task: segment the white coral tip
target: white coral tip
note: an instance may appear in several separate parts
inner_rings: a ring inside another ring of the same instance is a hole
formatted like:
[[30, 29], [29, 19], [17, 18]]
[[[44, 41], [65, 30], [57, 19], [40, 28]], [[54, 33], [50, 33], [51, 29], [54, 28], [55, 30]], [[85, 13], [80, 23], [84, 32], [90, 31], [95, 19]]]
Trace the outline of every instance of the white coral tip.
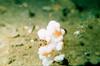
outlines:
[[54, 61], [59, 62], [63, 61], [65, 56], [66, 55], [62, 54], [57, 56], [54, 58]]
[[61, 29], [62, 36], [63, 35], [65, 34], [65, 30], [63, 29]]
[[45, 39], [45, 35], [46, 31], [45, 29], [40, 29], [37, 34], [38, 34], [38, 36], [39, 38], [44, 40]]
[[58, 51], [62, 50], [63, 46], [63, 42], [59, 42], [58, 44], [57, 42], [56, 49]]
[[47, 27], [47, 30], [51, 32], [56, 31], [54, 30], [59, 30], [60, 28], [60, 24], [57, 22], [53, 20], [51, 21], [50, 21]]

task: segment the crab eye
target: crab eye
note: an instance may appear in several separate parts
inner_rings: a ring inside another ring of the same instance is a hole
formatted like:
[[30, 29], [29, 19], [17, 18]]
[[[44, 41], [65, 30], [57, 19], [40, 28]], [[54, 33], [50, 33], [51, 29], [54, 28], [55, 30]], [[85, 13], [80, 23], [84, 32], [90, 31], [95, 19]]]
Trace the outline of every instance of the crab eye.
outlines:
[[67, 29], [65, 28], [62, 29], [66, 32], [64, 33], [67, 34]]

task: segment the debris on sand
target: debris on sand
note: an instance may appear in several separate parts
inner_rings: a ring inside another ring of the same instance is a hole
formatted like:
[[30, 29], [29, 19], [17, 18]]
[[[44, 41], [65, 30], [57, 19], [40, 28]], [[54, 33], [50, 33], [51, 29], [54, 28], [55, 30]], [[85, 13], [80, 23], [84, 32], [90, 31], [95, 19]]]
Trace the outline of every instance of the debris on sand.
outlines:
[[33, 24], [31, 27], [26, 25], [27, 26], [22, 27], [24, 28], [24, 31], [25, 29], [28, 34], [29, 34], [33, 32], [35, 28], [35, 26]]
[[2, 24], [1, 22], [0, 27], [5, 27], [6, 26], [3, 22]]
[[80, 34], [80, 31], [78, 30], [74, 32], [74, 35], [77, 36]]
[[48, 12], [53, 11], [52, 7], [48, 6], [44, 6], [43, 8], [42, 6], [42, 10]]
[[4, 14], [7, 10], [7, 8], [3, 6], [0, 6], [0, 14]]
[[29, 10], [29, 17], [31, 18], [35, 16], [35, 13], [33, 11]]

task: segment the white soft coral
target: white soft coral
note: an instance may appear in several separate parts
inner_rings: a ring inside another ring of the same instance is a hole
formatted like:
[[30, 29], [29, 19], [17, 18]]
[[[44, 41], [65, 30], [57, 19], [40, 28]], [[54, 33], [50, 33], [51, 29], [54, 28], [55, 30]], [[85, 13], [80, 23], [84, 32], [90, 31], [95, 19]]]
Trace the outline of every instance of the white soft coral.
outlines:
[[54, 61], [60, 62], [64, 60], [65, 55], [63, 54], [59, 55], [54, 58]]
[[[60, 61], [64, 59], [64, 55], [61, 54], [52, 58], [52, 57], [49, 56], [49, 52], [50, 53], [54, 50], [56, 50], [58, 53], [62, 50], [63, 46], [63, 37], [65, 33], [64, 29], [61, 28], [59, 23], [53, 20], [49, 22], [46, 29], [40, 29], [37, 34], [38, 34], [39, 38], [39, 39], [46, 40], [48, 44], [44, 46], [41, 46], [38, 51], [39, 57], [42, 61], [43, 66], [48, 66], [54, 61], [52, 60], [59, 61]], [[48, 55], [45, 55], [46, 54]]]
[[55, 45], [53, 44], [48, 44], [48, 45], [40, 47], [39, 50], [39, 52], [38, 53], [42, 55], [46, 53], [48, 53], [52, 52], [53, 49], [55, 49]]
[[39, 39], [44, 40], [46, 40], [48, 43], [50, 40], [50, 35], [47, 31], [47, 30], [43, 28], [44, 29], [40, 29], [37, 34], [38, 34]]
[[46, 33], [46, 30], [44, 29], [40, 29], [37, 34], [38, 34], [39, 39], [41, 39], [45, 40], [46, 36], [45, 37]]
[[47, 26], [47, 31], [50, 33], [52, 33], [56, 30], [60, 30], [60, 24], [57, 22], [53, 20], [49, 22]]
[[60, 42], [56, 44], [56, 49], [57, 51], [61, 51], [63, 47], [63, 42]]

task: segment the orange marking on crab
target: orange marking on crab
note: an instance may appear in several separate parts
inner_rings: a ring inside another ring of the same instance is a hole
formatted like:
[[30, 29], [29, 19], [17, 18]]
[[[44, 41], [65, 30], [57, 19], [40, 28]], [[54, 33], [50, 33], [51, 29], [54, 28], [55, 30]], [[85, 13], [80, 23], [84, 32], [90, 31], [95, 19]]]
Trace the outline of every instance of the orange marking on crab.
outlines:
[[53, 50], [49, 52], [44, 52], [43, 55], [45, 56], [49, 56], [47, 55], [52, 54], [52, 52]]
[[54, 34], [54, 36], [58, 37], [62, 35], [63, 34], [59, 31], [55, 31]]
[[46, 52], [44, 53], [42, 54], [47, 57], [51, 52]]
[[46, 52], [42, 54], [47, 57], [49, 55], [53, 56], [52, 57], [56, 56], [56, 54], [57, 54], [55, 50], [50, 51], [52, 52]]

